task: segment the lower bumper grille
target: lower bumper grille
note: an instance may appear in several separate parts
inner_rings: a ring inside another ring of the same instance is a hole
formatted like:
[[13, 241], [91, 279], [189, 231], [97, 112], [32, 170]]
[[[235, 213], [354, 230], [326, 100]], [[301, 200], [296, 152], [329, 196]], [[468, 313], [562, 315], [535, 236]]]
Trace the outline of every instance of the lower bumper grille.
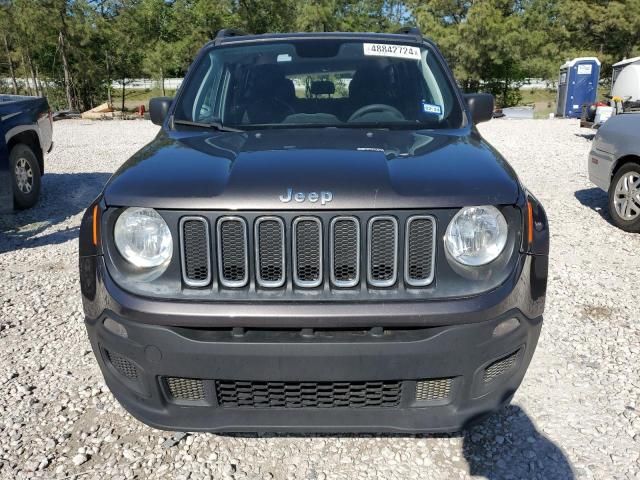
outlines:
[[197, 401], [205, 399], [204, 386], [203, 380], [186, 378], [172, 377], [167, 377], [165, 380], [170, 393], [173, 398], [177, 400]]
[[443, 379], [420, 380], [416, 383], [416, 401], [426, 401], [445, 400], [449, 398], [451, 393], [452, 378], [441, 378]]
[[329, 408], [344, 407], [348, 408], [385, 407], [396, 407], [400, 404], [402, 381], [356, 382], [262, 382], [240, 381], [216, 381], [216, 389], [218, 405], [222, 407], [274, 408]]
[[517, 351], [492, 363], [492, 364], [487, 367], [484, 373], [483, 379], [485, 383], [488, 383], [508, 372], [512, 370], [516, 366], [518, 358], [519, 351]]
[[114, 352], [109, 351], [105, 351], [107, 355], [109, 361], [115, 370], [123, 376], [129, 379], [134, 380], [138, 378], [138, 372], [136, 366], [130, 361], [126, 358]]

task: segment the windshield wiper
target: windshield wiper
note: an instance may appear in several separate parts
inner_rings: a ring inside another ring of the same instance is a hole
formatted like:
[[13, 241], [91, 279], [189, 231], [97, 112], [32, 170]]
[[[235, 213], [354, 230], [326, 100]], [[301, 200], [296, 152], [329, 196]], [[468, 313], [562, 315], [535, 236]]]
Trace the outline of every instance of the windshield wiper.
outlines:
[[185, 120], [174, 120], [173, 123], [183, 125], [197, 127], [212, 129], [225, 132], [244, 132], [244, 130], [234, 128], [225, 126], [220, 122], [211, 122], [207, 123], [201, 122], [196, 122]]

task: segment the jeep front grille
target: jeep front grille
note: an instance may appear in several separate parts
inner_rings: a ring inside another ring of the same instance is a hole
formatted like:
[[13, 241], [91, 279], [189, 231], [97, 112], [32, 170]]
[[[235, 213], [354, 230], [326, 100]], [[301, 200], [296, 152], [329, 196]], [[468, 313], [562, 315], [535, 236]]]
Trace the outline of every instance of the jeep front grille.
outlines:
[[183, 217], [180, 222], [180, 235], [182, 247], [181, 252], [182, 269], [184, 282], [191, 287], [200, 287], [207, 286], [211, 280], [211, 266], [210, 253], [209, 226], [207, 220], [202, 217]]
[[281, 287], [285, 281], [285, 241], [284, 224], [281, 218], [275, 217], [262, 217], [256, 220], [255, 232], [256, 252], [256, 275], [258, 284], [263, 287]]
[[333, 284], [339, 287], [353, 287], [359, 283], [360, 273], [360, 227], [357, 218], [353, 217], [337, 217], [331, 220], [330, 247], [331, 280]]
[[322, 246], [323, 240], [322, 229], [322, 225], [319, 219], [315, 217], [297, 217], [293, 223], [293, 258], [294, 264], [293, 268], [294, 272], [293, 278], [296, 285], [303, 287], [315, 287], [321, 284], [322, 280], [322, 269], [323, 257]]
[[226, 287], [242, 287], [246, 285], [248, 280], [248, 250], [246, 221], [242, 218], [238, 217], [222, 217], [218, 222], [217, 241], [218, 239], [218, 259], [220, 282]]
[[408, 219], [406, 226], [405, 269], [405, 279], [408, 284], [414, 286], [423, 286], [431, 283], [434, 275], [434, 263], [433, 259], [435, 252], [435, 244], [434, 240], [435, 224], [433, 217], [427, 216], [415, 216]]
[[[180, 238], [183, 282], [188, 287], [203, 287], [213, 284], [219, 288], [238, 289], [247, 287], [263, 289], [292, 288], [307, 289], [319, 288], [325, 285], [338, 289], [354, 289], [364, 284], [377, 289], [397, 288], [403, 285], [409, 288], [426, 287], [434, 281], [436, 250], [436, 220], [428, 215], [387, 214], [333, 215], [323, 212], [318, 215], [301, 215], [287, 212], [280, 215], [245, 214], [236, 216], [185, 216], [180, 219]], [[215, 225], [215, 236], [208, 232]], [[210, 274], [217, 271], [217, 277]]]

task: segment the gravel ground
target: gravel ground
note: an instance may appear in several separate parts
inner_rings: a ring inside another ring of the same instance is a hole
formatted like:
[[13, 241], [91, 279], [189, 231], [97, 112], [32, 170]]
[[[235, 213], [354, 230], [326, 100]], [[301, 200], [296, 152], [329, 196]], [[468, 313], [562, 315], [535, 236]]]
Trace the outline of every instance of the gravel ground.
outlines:
[[589, 183], [585, 168], [591, 132], [568, 120], [497, 120], [482, 126], [482, 132], [514, 166], [523, 180], [545, 205], [550, 219], [552, 236], [549, 295], [543, 331], [534, 360], [511, 406], [462, 434], [438, 436], [324, 436], [173, 434], [152, 429], [131, 418], [116, 402], [104, 384], [84, 330], [77, 271], [77, 234], [82, 212], [118, 165], [153, 137], [158, 128], [143, 121], [91, 123], [65, 120], [55, 124], [55, 149], [47, 158], [43, 197], [37, 208], [0, 219], [0, 478], [145, 478], [322, 479], [427, 478], [436, 480], [461, 478], [516, 479], [640, 479], [640, 313], [638, 285], [640, 235], [626, 234], [609, 224], [605, 194]]

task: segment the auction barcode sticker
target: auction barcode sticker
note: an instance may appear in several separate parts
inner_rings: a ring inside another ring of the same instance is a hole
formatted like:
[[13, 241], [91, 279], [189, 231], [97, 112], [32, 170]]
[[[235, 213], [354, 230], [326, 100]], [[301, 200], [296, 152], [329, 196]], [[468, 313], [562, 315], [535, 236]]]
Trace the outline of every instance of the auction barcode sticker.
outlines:
[[383, 44], [363, 43], [364, 51], [364, 55], [371, 56], [375, 56], [392, 57], [410, 59], [421, 60], [421, 55], [420, 48], [412, 46], [402, 45]]

